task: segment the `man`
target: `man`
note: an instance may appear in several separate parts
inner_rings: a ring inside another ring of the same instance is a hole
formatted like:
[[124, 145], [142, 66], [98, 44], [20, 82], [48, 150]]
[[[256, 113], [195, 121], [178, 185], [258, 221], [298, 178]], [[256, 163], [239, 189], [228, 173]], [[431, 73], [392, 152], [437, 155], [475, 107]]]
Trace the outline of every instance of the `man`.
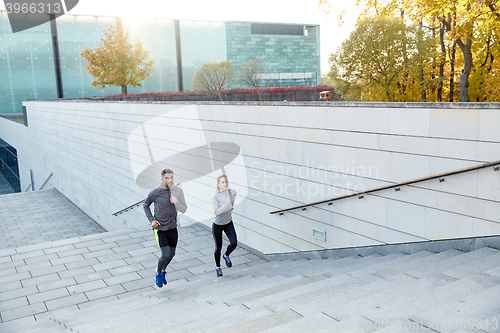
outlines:
[[[155, 277], [156, 279], [156, 284], [159, 288], [167, 284], [166, 277], [166, 268], [174, 256], [178, 240], [177, 221], [177, 212], [185, 213], [187, 207], [182, 189], [174, 185], [174, 175], [172, 170], [168, 169], [164, 169], [161, 173], [161, 185], [149, 193], [143, 205], [146, 216], [151, 223], [151, 227], [154, 228], [156, 239], [161, 250], [161, 256], [158, 261], [158, 266]], [[154, 217], [151, 212], [150, 206], [154, 201]]]

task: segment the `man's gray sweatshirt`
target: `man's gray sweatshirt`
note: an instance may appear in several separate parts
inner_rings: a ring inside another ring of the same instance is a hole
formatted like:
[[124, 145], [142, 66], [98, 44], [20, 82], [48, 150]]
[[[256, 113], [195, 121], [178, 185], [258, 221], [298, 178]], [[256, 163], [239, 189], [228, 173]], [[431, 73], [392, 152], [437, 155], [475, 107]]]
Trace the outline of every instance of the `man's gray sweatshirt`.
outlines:
[[[169, 230], [177, 227], [177, 211], [184, 213], [187, 209], [187, 207], [182, 189], [174, 185], [172, 188], [167, 188], [162, 183], [159, 187], [151, 191], [144, 202], [143, 207], [149, 222], [157, 220], [161, 225], [154, 229], [160, 230]], [[171, 193], [177, 199], [177, 203], [175, 205], [170, 202]], [[150, 206], [154, 201], [154, 217], [151, 212]]]
[[[224, 225], [230, 223], [232, 220], [232, 216], [231, 211], [234, 205], [235, 200], [237, 193], [234, 189], [227, 189], [229, 190], [221, 191], [217, 190], [213, 197], [213, 207], [214, 213], [216, 217], [213, 224], [220, 225]], [[231, 203], [227, 203], [227, 197], [231, 198]]]

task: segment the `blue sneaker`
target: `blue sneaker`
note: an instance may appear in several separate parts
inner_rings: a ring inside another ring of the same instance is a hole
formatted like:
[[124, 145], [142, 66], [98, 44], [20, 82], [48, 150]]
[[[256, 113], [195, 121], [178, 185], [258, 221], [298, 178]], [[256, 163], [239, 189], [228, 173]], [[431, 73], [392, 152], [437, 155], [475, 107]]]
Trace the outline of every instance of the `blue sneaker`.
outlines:
[[162, 288], [163, 284], [162, 277], [162, 275], [157, 273], [155, 275], [156, 282], [156, 286], [159, 288]]
[[166, 277], [166, 271], [162, 271], [161, 276], [162, 281], [163, 285], [166, 285], [167, 284]]
[[223, 270], [219, 267], [215, 267], [217, 268], [215, 269], [217, 274], [217, 277], [219, 277], [223, 276], [222, 271]]
[[227, 257], [224, 253], [223, 255], [223, 259], [225, 260], [226, 264], [226, 265], [228, 268], [232, 267], [232, 263], [229, 257], [228, 255]]

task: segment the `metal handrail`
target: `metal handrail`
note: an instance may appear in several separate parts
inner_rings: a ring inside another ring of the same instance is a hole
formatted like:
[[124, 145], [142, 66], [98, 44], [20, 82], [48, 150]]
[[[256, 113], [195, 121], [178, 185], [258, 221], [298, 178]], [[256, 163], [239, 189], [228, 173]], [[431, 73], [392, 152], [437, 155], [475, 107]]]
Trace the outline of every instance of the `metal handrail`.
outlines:
[[51, 173], [39, 189], [40, 190], [42, 190], [51, 178], [52, 178], [53, 174], [54, 173]]
[[[388, 189], [395, 188], [420, 182], [435, 179], [440, 178], [440, 180], [445, 177], [458, 174], [476, 170], [493, 166], [500, 164], [500, 160], [495, 162], [487, 163], [482, 165], [445, 173], [427, 177], [405, 182], [399, 183], [370, 190], [355, 193], [317, 202], [302, 205], [280, 210], [270, 212], [270, 214], [280, 213], [281, 214], [287, 211], [298, 209], [307, 208], [307, 207], [325, 203], [328, 203], [342, 199], [357, 196], [361, 198], [365, 194]], [[494, 167], [494, 171], [498, 171], [500, 167]]]
[[8, 168], [13, 175], [20, 181], [20, 179], [15, 173], [9, 166], [1, 157], [0, 160], [4, 165], [4, 166]]
[[136, 208], [135, 207], [140, 205], [140, 204], [146, 200], [147, 199], [144, 199], [140, 201], [121, 210], [112, 214], [113, 215], [115, 216], [132, 208]]
[[[114, 216], [115, 216], [135, 207], [140, 205], [140, 204], [146, 200], [147, 199], [144, 199], [140, 201], [125, 208], [119, 211], [112, 214]], [[178, 186], [181, 184], [179, 183], [176, 185], [174, 186]]]

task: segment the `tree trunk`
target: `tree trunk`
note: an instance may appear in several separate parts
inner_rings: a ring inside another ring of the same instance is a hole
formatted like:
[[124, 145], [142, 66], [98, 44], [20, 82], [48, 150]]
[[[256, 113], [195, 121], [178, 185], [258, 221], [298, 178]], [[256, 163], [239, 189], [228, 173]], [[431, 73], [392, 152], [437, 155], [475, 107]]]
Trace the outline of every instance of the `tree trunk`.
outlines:
[[444, 69], [446, 58], [446, 50], [444, 42], [444, 27], [441, 23], [440, 34], [440, 42], [442, 55], [441, 53], [441, 59], [439, 67], [439, 79], [437, 95], [437, 100], [438, 102], [442, 102], [443, 85], [444, 77]]
[[426, 102], [426, 91], [424, 85], [424, 75], [422, 66], [420, 66], [420, 73], [419, 78], [420, 82], [421, 94], [421, 100], [424, 102]]
[[[432, 59], [432, 65], [430, 73], [432, 83], [433, 82], [434, 82], [435, 77], [436, 65], [435, 67], [436, 62], [433, 54]], [[431, 87], [430, 91], [432, 96], [434, 96], [435, 90], [436, 90], [434, 85], [431, 85]], [[432, 37], [435, 41], [436, 33], [435, 29], [432, 29]], [[435, 25], [435, 23], [436, 17], [433, 17], [432, 23], [432, 27], [436, 26]], [[441, 22], [440, 25], [442, 25]]]
[[388, 102], [392, 102], [392, 100], [390, 92], [390, 88], [388, 87], [386, 87], [386, 92], [388, 100]]
[[454, 100], [454, 81], [455, 69], [456, 49], [456, 43], [457, 42], [453, 41], [451, 54], [450, 61], [450, 85], [449, 98], [449, 102], [453, 102]]
[[468, 91], [469, 84], [468, 79], [471, 71], [472, 65], [472, 54], [471, 50], [472, 40], [468, 37], [465, 45], [461, 39], [457, 39], [457, 43], [462, 51], [464, 58], [464, 67], [461, 72], [460, 79], [460, 102], [470, 102]]
[[126, 101], [127, 87], [128, 86], [121, 86], [122, 90], [123, 100]]
[[258, 96], [260, 101], [262, 102], [261, 93], [260, 89], [258, 87], [257, 90]]
[[[419, 73], [419, 77], [421, 93], [421, 99], [424, 103], [426, 100], [426, 92], [424, 84], [424, 72], [422, 63], [420, 60], [420, 64], [419, 66], [420, 68]], [[422, 27], [423, 23], [421, 20], [419, 26], [420, 33], [423, 33], [422, 32]], [[422, 35], [420, 34], [418, 36], [419, 40], [419, 44], [421, 43], [422, 39]]]

